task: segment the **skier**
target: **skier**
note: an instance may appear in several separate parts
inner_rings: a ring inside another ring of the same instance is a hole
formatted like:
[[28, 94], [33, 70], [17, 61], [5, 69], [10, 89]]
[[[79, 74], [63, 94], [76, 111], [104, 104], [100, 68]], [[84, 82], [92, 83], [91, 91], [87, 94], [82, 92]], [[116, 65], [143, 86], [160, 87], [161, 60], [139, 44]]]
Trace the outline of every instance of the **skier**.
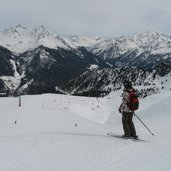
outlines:
[[124, 87], [124, 89], [122, 95], [122, 102], [118, 110], [122, 115], [122, 121], [124, 133], [125, 134], [121, 137], [127, 138], [131, 138], [131, 137], [135, 139], [138, 139], [138, 135], [136, 135], [136, 132], [134, 124], [132, 120], [134, 112], [134, 111], [130, 109], [128, 105], [130, 101], [130, 98], [129, 93], [133, 91], [135, 92], [134, 87], [133, 89], [132, 85], [130, 81], [124, 81], [123, 85]]

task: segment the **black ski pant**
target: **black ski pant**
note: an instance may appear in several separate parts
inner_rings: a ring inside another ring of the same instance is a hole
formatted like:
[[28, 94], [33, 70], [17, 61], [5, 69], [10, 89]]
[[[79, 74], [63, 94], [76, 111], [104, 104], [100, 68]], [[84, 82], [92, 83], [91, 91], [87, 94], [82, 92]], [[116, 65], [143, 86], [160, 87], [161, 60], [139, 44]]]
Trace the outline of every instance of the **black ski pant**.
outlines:
[[126, 136], [130, 136], [135, 137], [136, 136], [136, 132], [134, 124], [132, 120], [133, 118], [133, 112], [123, 112], [122, 115], [122, 121], [124, 133]]

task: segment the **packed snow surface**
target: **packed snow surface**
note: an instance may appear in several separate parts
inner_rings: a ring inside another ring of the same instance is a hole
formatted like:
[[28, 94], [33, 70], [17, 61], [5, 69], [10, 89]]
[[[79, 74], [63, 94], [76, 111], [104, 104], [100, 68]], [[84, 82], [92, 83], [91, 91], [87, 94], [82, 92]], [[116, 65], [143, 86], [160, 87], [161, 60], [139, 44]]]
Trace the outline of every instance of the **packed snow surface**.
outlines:
[[171, 171], [171, 123], [171, 99], [170, 92], [164, 92], [160, 94], [153, 95], [140, 100], [140, 108], [136, 113], [156, 136], [152, 136], [148, 131], [135, 116], [134, 121], [137, 132], [140, 138], [146, 140], [137, 142], [130, 139], [126, 140], [113, 137], [107, 135], [108, 131], [116, 134], [123, 135], [121, 116], [118, 112], [118, 107], [121, 101], [121, 91], [112, 93], [108, 96], [103, 98], [75, 97], [75, 96], [51, 94], [25, 96], [21, 96], [21, 107], [19, 107], [19, 97], [14, 97], [0, 98], [0, 106], [1, 110], [0, 117], [0, 171], [112, 171], [117, 170], [122, 171]]

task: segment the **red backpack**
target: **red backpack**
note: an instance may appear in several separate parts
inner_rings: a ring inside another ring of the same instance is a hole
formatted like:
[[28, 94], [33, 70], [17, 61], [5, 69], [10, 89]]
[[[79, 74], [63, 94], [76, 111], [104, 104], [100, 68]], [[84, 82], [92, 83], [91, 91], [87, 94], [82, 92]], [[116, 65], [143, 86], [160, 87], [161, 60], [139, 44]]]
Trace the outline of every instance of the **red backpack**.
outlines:
[[139, 101], [136, 91], [135, 93], [135, 89], [134, 91], [130, 91], [128, 92], [129, 94], [129, 100], [130, 98], [129, 103], [127, 103], [128, 106], [130, 110], [134, 111], [138, 109], [139, 107]]

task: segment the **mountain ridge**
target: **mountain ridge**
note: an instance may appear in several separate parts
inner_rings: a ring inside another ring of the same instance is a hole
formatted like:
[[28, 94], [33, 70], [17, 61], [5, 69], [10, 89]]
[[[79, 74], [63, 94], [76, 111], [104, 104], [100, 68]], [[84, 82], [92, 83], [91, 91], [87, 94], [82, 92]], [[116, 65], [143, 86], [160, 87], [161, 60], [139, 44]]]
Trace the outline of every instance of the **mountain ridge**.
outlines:
[[[119, 50], [119, 52], [116, 52], [112, 58], [116, 58], [120, 54], [122, 54], [131, 49], [140, 48], [140, 49], [145, 48], [146, 51], [150, 49], [150, 48], [155, 48], [156, 45], [164, 40], [163, 46], [159, 47], [161, 48], [165, 47], [165, 51], [171, 52], [171, 36], [161, 33], [154, 31], [148, 31], [144, 33], [128, 35], [129, 36], [111, 37], [111, 38], [92, 36], [79, 36], [75, 35], [67, 36], [58, 35], [48, 31], [48, 29], [42, 25], [32, 29], [19, 25], [17, 26], [8, 28], [1, 32], [0, 33], [0, 46], [5, 47], [15, 53], [22, 53], [29, 50], [33, 49], [41, 45], [50, 48], [57, 48], [57, 47], [69, 49], [72, 48], [76, 49], [78, 47], [83, 46], [87, 48], [93, 53], [96, 54], [101, 55], [104, 50], [112, 48], [116, 51]], [[154, 49], [153, 54], [158, 52]], [[166, 45], [168, 42], [168, 49], [166, 49]], [[104, 54], [103, 59], [106, 59], [106, 56]], [[107, 57], [110, 59], [112, 56]]]
[[[101, 69], [95, 68], [91, 70], [89, 70], [85, 72], [78, 77], [75, 78], [71, 80], [65, 85], [64, 86], [60, 88], [66, 91], [68, 93], [73, 95], [86, 96], [91, 96], [102, 97], [108, 95], [111, 91], [116, 91], [122, 88], [124, 80], [130, 80], [132, 83], [137, 89], [138, 93], [141, 98], [145, 97], [149, 95], [158, 93], [163, 91], [164, 90], [171, 91], [171, 63], [167, 62], [159, 65], [154, 69], [150, 71], [148, 71], [141, 69], [135, 68], [137, 67], [132, 68], [128, 67], [112, 69], [113, 68], [107, 68]], [[57, 90], [60, 90], [59, 86]]]
[[[55, 92], [55, 87], [61, 87], [65, 89], [62, 85], [66, 85], [69, 81], [77, 78], [88, 71], [96, 69], [97, 76], [101, 69], [112, 70], [117, 69], [122, 71], [126, 67], [131, 69], [128, 74], [128, 75], [132, 72], [133, 68], [137, 68], [137, 72], [141, 73], [141, 70], [152, 72], [159, 66], [165, 66], [163, 64], [171, 62], [171, 36], [160, 33], [154, 31], [115, 38], [111, 38], [78, 36], [62, 36], [56, 35], [50, 32], [43, 26], [31, 29], [19, 25], [0, 32], [0, 52], [1, 58], [0, 83], [1, 91], [5, 91], [9, 89], [13, 93], [19, 94], [23, 93], [28, 94], [34, 94], [48, 92]], [[163, 70], [164, 76], [167, 69], [164, 67]], [[87, 81], [86, 86], [91, 87]], [[108, 73], [103, 72], [108, 75], [111, 71]], [[108, 82], [111, 80], [105, 80]], [[65, 90], [61, 91], [65, 93]], [[93, 85], [91, 81], [89, 82]]]

